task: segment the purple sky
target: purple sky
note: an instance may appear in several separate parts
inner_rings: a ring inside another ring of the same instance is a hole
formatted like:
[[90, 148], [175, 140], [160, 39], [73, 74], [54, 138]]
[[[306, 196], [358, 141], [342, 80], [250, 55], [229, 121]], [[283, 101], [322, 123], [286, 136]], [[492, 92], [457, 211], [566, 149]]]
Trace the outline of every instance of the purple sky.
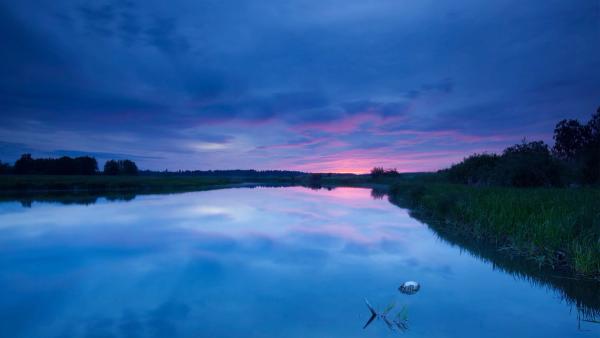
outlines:
[[109, 158], [132, 158], [144, 169], [224, 169], [243, 168], [346, 172], [364, 172], [375, 166], [394, 167], [401, 171], [437, 170], [474, 152], [497, 151], [524, 138], [550, 141], [554, 124], [562, 118], [587, 119], [600, 104], [600, 2], [596, 0], [565, 1], [481, 0], [430, 1], [426, 0], [376, 1], [335, 0], [307, 1], [148, 0], [78, 1], [0, 0], [0, 161], [14, 161], [24, 151], [40, 156], [92, 154], [102, 162]]

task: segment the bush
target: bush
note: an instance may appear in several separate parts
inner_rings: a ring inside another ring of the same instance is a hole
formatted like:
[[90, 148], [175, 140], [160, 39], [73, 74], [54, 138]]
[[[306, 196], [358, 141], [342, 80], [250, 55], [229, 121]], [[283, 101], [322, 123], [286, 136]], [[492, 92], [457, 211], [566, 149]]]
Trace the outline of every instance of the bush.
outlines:
[[580, 183], [587, 184], [596, 184], [600, 182], [600, 107], [588, 122], [585, 126], [576, 120], [562, 120], [555, 126], [554, 135], [555, 144], [553, 148], [554, 155], [562, 160], [566, 163], [577, 173], [577, 177]]
[[499, 160], [499, 156], [494, 154], [475, 154], [466, 158], [461, 162], [452, 166], [451, 168], [442, 171], [442, 174], [446, 175], [448, 180], [455, 183], [470, 184], [474, 184], [476, 185], [489, 183], [493, 172], [497, 166]]
[[547, 145], [543, 141], [528, 142], [524, 142], [505, 149], [494, 172], [494, 176], [491, 181], [497, 185], [521, 187], [556, 186], [562, 185], [561, 174], [562, 171], [560, 163], [553, 157]]
[[541, 141], [529, 142], [523, 141], [522, 143], [506, 148], [501, 155], [491, 154], [475, 154], [466, 158], [460, 163], [440, 172], [451, 182], [456, 183], [475, 185], [493, 185], [523, 187], [550, 186], [561, 186], [564, 170], [560, 163], [552, 155], [547, 145]]
[[[491, 154], [475, 154], [466, 158], [461, 162], [438, 172], [440, 177], [450, 182], [474, 185], [493, 185], [523, 187], [558, 186], [575, 182], [591, 185], [600, 183], [600, 107], [587, 124], [582, 124], [576, 120], [561, 120], [554, 129], [554, 136], [555, 144], [551, 151], [543, 141], [523, 142], [505, 149], [501, 155]], [[375, 168], [377, 172], [381, 173], [382, 168]]]
[[398, 176], [400, 175], [397, 170], [398, 169], [393, 168], [391, 169], [387, 169], [387, 170], [382, 167], [374, 167], [371, 171], [371, 177], [374, 179], [378, 179], [386, 177], [393, 177]]
[[106, 175], [110, 175], [111, 176], [118, 175], [120, 170], [118, 162], [114, 160], [110, 160], [105, 163], [103, 172], [105, 176]]

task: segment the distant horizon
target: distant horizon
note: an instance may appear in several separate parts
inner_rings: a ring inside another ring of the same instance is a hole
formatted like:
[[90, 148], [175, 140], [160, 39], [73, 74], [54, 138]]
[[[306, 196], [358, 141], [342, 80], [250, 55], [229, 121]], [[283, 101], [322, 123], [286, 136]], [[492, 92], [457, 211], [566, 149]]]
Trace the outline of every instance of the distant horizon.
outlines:
[[[250, 171], [252, 170], [261, 172], [268, 171], [296, 172], [300, 172], [308, 174], [315, 173], [326, 174], [330, 173], [335, 174], [351, 174], [360, 175], [369, 174], [373, 167], [366, 171], [362, 172], [327, 171], [306, 171], [290, 169], [267, 168], [263, 169], [251, 168], [217, 168], [205, 169], [201, 168], [185, 169], [172, 169], [168, 168], [160, 169], [152, 169], [141, 167], [138, 170], [143, 171], [162, 172], [166, 171], [171, 173], [182, 172], [192, 172], [199, 171], [203, 172], [212, 171]], [[88, 156], [95, 158], [98, 162], [98, 168], [101, 172], [104, 164], [108, 161], [112, 160], [129, 159], [125, 157], [117, 157], [100, 160], [91, 153], [77, 152], [73, 155], [69, 155], [64, 152], [57, 156], [36, 156], [35, 154], [31, 154], [33, 158], [37, 159], [40, 158], [56, 158], [64, 156], [75, 158], [75, 157]], [[403, 172], [398, 170], [399, 173], [407, 174], [408, 173], [427, 173], [424, 171], [419, 172], [409, 171]], [[11, 161], [1, 161], [4, 163], [8, 163], [13, 165], [18, 158]], [[386, 168], [385, 169], [398, 169], [396, 168]], [[438, 170], [434, 170], [433, 172]]]

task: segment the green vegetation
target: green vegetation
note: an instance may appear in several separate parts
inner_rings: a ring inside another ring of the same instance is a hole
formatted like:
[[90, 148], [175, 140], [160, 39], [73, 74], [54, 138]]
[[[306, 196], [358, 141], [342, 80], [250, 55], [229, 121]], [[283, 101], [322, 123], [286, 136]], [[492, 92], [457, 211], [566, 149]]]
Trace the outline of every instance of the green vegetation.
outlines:
[[461, 162], [439, 172], [440, 179], [454, 183], [474, 185], [499, 186], [528, 187], [579, 185], [594, 185], [600, 183], [600, 108], [585, 125], [576, 120], [564, 120], [559, 122], [554, 129], [554, 137], [555, 143], [552, 150], [542, 141], [525, 142], [507, 148], [500, 154], [475, 154], [466, 158]]
[[[175, 192], [200, 190], [210, 187], [222, 187], [236, 185], [277, 185], [281, 186], [296, 185], [313, 186], [309, 173], [297, 176], [286, 176], [282, 175], [274, 176], [265, 175], [245, 176], [228, 175], [202, 176], [188, 176], [152, 175], [145, 174], [136, 176], [114, 175], [0, 175], [0, 194], [8, 195], [21, 194], [33, 192], [102, 192], [119, 191], [142, 192]], [[339, 186], [337, 177], [345, 182], [350, 182], [355, 175], [338, 175], [328, 176], [324, 174], [323, 182], [329, 185], [335, 185]]]
[[8, 176], [0, 176], [0, 191], [5, 193], [31, 191], [109, 191], [132, 190], [147, 190], [166, 191], [189, 190], [210, 186], [231, 184], [236, 182], [235, 180], [223, 178], [191, 177], [169, 177], [147, 176], [64, 176], [42, 175], [12, 175]]
[[533, 261], [540, 266], [550, 266], [555, 269], [572, 269], [576, 274], [584, 276], [600, 277], [600, 190], [591, 188], [565, 189], [551, 188], [520, 189], [500, 187], [476, 187], [454, 184], [423, 184], [411, 182], [401, 182], [393, 185], [390, 190], [390, 198], [392, 202], [411, 209], [421, 217], [427, 218], [434, 229], [444, 232], [453, 232], [494, 246], [511, 254], [517, 254]]
[[385, 169], [382, 167], [375, 167], [371, 170], [370, 174], [373, 179], [378, 180], [384, 178], [396, 177], [399, 176], [398, 170], [394, 168], [392, 169]]
[[440, 171], [440, 175], [448, 181], [455, 183], [475, 185], [498, 186], [530, 187], [549, 186], [562, 186], [567, 180], [565, 176], [566, 166], [552, 155], [547, 145], [540, 141], [526, 143], [524, 140], [523, 143], [506, 148], [501, 155], [491, 154], [475, 154], [468, 157], [460, 163], [454, 165], [448, 169]]
[[[441, 233], [457, 235], [476, 241], [484, 242], [508, 254], [525, 257], [538, 266], [549, 266], [556, 270], [568, 269], [580, 276], [592, 276], [600, 281], [600, 189], [596, 188], [600, 181], [600, 108], [585, 125], [573, 119], [560, 121], [554, 131], [555, 144], [552, 150], [542, 141], [524, 142], [507, 148], [500, 154], [475, 154], [448, 168], [418, 179], [390, 182], [390, 201], [411, 208], [414, 212], [427, 219], [432, 228]], [[381, 175], [371, 175], [374, 180], [380, 179]], [[582, 188], [563, 188], [567, 186]]]

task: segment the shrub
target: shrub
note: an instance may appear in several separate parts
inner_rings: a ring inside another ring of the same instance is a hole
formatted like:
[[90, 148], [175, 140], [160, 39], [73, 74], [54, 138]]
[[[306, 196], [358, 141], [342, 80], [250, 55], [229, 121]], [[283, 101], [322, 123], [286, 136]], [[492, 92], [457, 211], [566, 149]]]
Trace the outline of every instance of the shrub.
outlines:
[[441, 172], [446, 175], [448, 180], [455, 183], [470, 184], [486, 184], [490, 181], [490, 177], [498, 163], [500, 157], [495, 154], [487, 154], [474, 154], [466, 158], [461, 162]]
[[553, 157], [547, 145], [541, 141], [529, 142], [523, 141], [522, 143], [506, 148], [501, 155], [491, 154], [475, 154], [466, 158], [461, 162], [445, 170], [440, 171], [450, 182], [475, 185], [493, 185], [523, 187], [548, 186], [558, 186], [562, 184], [562, 178], [564, 170], [558, 160]]
[[562, 160], [570, 166], [577, 173], [578, 179], [581, 183], [588, 184], [596, 184], [600, 182], [600, 107], [585, 126], [576, 120], [562, 120], [555, 126], [554, 135], [555, 144], [553, 148], [554, 155]]
[[552, 186], [559, 186], [562, 184], [561, 179], [561, 164], [554, 158], [553, 158], [547, 145], [543, 141], [528, 142], [524, 141], [521, 143], [505, 149], [501, 157], [492, 179], [499, 185], [521, 187]]
[[397, 170], [396, 168], [387, 169], [387, 170], [382, 167], [374, 167], [371, 171], [370, 175], [373, 179], [377, 179], [385, 177], [393, 177], [398, 176], [400, 175]]

